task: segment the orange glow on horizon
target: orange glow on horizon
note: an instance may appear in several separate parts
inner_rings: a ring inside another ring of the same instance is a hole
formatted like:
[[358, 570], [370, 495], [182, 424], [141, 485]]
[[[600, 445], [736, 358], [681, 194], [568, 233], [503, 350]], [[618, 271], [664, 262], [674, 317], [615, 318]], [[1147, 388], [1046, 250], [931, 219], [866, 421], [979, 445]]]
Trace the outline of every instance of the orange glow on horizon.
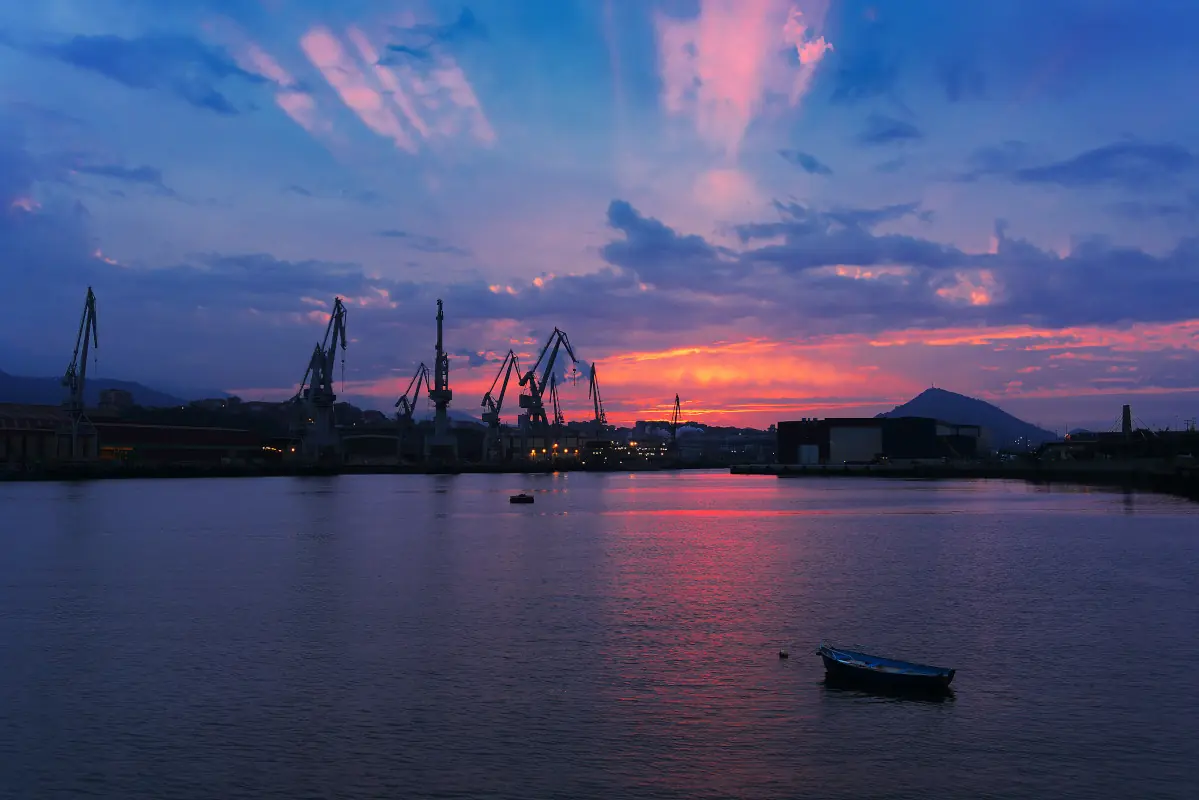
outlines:
[[[1138, 354], [1160, 353], [1157, 358], [1171, 358], [1170, 351], [1199, 351], [1199, 319], [1173, 324], [1137, 324], [1124, 329], [1089, 327], [1042, 329], [1024, 325], [992, 328], [907, 330], [874, 335], [851, 334], [798, 341], [776, 341], [760, 338], [615, 353], [595, 359], [609, 424], [629, 425], [638, 420], [670, 418], [675, 392], [681, 396], [683, 420], [763, 428], [787, 417], [872, 415], [910, 400], [933, 381], [985, 400], [1194, 393], [1199, 387], [1162, 387], [1134, 365], [1109, 369], [1109, 364], [1135, 362]], [[503, 350], [487, 351], [489, 363], [471, 368], [455, 358], [450, 368], [455, 410], [479, 416], [482, 398], [495, 377]], [[387, 410], [408, 386], [410, 369], [390, 377], [348, 381], [338, 394], [379, 398]], [[585, 379], [559, 386], [561, 404], [568, 420], [585, 420], [593, 416]], [[515, 422], [519, 389], [514, 378], [508, 389], [502, 417], [508, 425]], [[296, 387], [285, 389], [237, 389], [243, 397], [289, 397]], [[1008, 366], [980, 363], [980, 351], [987, 358], [1007, 359]], [[538, 344], [511, 341], [523, 361], [522, 351]], [[946, 347], [963, 350], [958, 359], [946, 358]], [[312, 319], [328, 320], [326, 311], [310, 310]], [[417, 410], [423, 419], [432, 407]]]

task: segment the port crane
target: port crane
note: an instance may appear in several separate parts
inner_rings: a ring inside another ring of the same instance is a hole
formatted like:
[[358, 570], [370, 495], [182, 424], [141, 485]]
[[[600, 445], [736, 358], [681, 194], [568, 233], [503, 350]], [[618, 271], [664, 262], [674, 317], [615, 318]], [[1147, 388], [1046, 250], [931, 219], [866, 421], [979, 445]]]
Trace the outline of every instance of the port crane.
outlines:
[[[504, 399], [512, 375], [515, 370], [519, 382], [521, 374], [518, 358], [511, 348], [503, 360], [492, 384], [484, 396], [481, 404], [484, 409], [481, 418], [486, 427], [484, 455], [487, 461], [492, 462], [503, 460], [504, 450], [502, 441], [500, 417]], [[498, 395], [495, 394], [498, 384], [499, 390]]]
[[340, 297], [336, 297], [323, 340], [315, 345], [306, 372], [292, 401], [300, 406], [305, 414], [302, 429], [302, 452], [305, 459], [320, 460], [337, 459], [340, 455], [340, 440], [336, 427], [334, 408], [335, 399], [333, 369], [337, 347], [341, 349], [342, 382], [344, 387], [344, 353], [347, 348], [346, 324], [347, 310]]
[[453, 393], [449, 385], [449, 356], [443, 345], [443, 326], [444, 318], [443, 301], [438, 298], [436, 321], [437, 333], [432, 385], [427, 393], [434, 404], [434, 423], [432, 436], [425, 438], [425, 456], [431, 460], [452, 462], [457, 460], [457, 439], [452, 432], [448, 410]]
[[597, 435], [601, 434], [603, 429], [607, 424], [606, 414], [600, 392], [595, 364], [592, 362], [589, 375], [589, 398], [593, 400], [594, 412], [594, 418], [597, 428]]
[[[529, 394], [522, 394], [519, 399], [520, 407], [526, 410], [526, 419], [528, 427], [535, 431], [545, 429], [549, 424], [544, 403], [545, 390], [552, 387], [551, 402], [557, 397], [556, 382], [554, 378], [554, 369], [560, 349], [564, 347], [573, 365], [577, 365], [578, 361], [566, 333], [555, 327], [533, 366], [519, 381], [521, 387], [530, 386]], [[560, 424], [560, 411], [556, 411], [556, 424]], [[538, 381], [537, 372], [541, 367], [543, 376]]]
[[680, 426], [681, 413], [680, 400], [679, 396], [676, 392], [670, 424], [670, 448], [672, 452], [677, 451], [677, 431]]
[[70, 455], [72, 460], [80, 460], [86, 457], [80, 438], [80, 434], [89, 432], [92, 426], [85, 413], [85, 401], [84, 394], [88, 357], [91, 346], [98, 347], [96, 300], [93, 290], [89, 285], [79, 327], [73, 357], [62, 380], [62, 385], [68, 389], [68, 396], [65, 404], [71, 420]]
[[426, 393], [429, 391], [431, 383], [430, 371], [423, 361], [418, 367], [406, 390], [395, 403], [397, 428], [397, 456], [402, 462], [404, 455], [404, 443], [407, 433], [413, 426], [413, 419], [423, 388]]

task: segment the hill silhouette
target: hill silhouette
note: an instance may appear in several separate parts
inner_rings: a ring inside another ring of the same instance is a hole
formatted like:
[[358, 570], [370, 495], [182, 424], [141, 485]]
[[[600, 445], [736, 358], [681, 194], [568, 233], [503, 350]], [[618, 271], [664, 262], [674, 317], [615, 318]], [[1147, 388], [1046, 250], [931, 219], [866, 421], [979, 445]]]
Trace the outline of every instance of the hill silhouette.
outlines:
[[[24, 404], [57, 405], [65, 401], [66, 391], [59, 378], [14, 376], [0, 370], [0, 402]], [[136, 405], [146, 407], [164, 407], [185, 405], [187, 401], [169, 394], [145, 386], [136, 382], [99, 378], [88, 378], [84, 388], [84, 403], [89, 406], [98, 405], [100, 393], [107, 389], [120, 389], [130, 392]]]
[[1019, 419], [988, 402], [939, 388], [930, 388], [906, 403], [896, 407], [892, 411], [880, 413], [878, 417], [897, 417], [908, 416], [929, 417], [950, 423], [980, 426], [990, 447], [997, 449], [1027, 449], [1059, 438], [1056, 434]]

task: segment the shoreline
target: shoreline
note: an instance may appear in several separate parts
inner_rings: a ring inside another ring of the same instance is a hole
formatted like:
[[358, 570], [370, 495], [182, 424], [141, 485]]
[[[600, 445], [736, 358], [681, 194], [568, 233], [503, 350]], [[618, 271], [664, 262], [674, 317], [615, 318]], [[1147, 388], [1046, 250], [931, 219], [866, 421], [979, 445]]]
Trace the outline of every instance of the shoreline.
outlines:
[[838, 477], [883, 478], [901, 480], [1017, 480], [1037, 485], [1061, 484], [1132, 489], [1173, 496], [1199, 502], [1199, 468], [1192, 466], [1171, 466], [1159, 460], [1148, 460], [1144, 462], [1100, 462], [1090, 465], [1080, 462], [1068, 464], [964, 463], [901, 465], [739, 465], [729, 468], [732, 474], [814, 479]]
[[122, 465], [98, 464], [60, 465], [0, 473], [0, 484], [7, 482], [99, 481], [105, 480], [298, 477], [353, 475], [551, 474], [566, 472], [600, 473], [659, 472], [667, 471], [729, 469], [729, 464], [690, 464], [665, 463], [661, 464], [644, 464], [602, 469], [565, 466], [460, 464], [450, 466], [414, 465], [378, 465], [362, 464], [329, 466], [289, 464], [273, 465]]
[[731, 474], [793, 479], [850, 478], [882, 478], [898, 480], [1017, 480], [1033, 484], [1070, 484], [1084, 486], [1125, 488], [1173, 496], [1199, 502], [1199, 469], [1195, 466], [1170, 466], [1156, 459], [1143, 462], [1102, 462], [1091, 464], [959, 463], [903, 465], [803, 465], [753, 464], [745, 465], [678, 463], [643, 464], [601, 469], [566, 466], [461, 464], [452, 466], [410, 465], [350, 465], [328, 466], [290, 464], [268, 465], [123, 465], [101, 464], [64, 465], [19, 471], [0, 472], [0, 483], [72, 481], [205, 479], [212, 478], [321, 477], [343, 475], [436, 475], [481, 474], [514, 475], [568, 473], [630, 473], [726, 470]]

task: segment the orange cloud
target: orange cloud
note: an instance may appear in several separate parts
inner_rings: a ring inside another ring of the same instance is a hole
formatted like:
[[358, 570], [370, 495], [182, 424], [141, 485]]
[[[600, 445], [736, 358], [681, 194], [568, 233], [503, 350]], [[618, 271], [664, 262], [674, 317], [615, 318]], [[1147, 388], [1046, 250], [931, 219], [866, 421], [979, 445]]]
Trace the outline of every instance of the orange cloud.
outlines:
[[941, 346], [992, 345], [998, 343], [1022, 344], [1025, 350], [1074, 350], [1087, 347], [1099, 347], [1128, 352], [1140, 352], [1175, 348], [1199, 351], [1199, 319], [1176, 323], [1139, 323], [1124, 329], [1092, 327], [1079, 327], [1059, 329], [1042, 329], [1029, 326], [1011, 326], [970, 329], [915, 330], [898, 331], [871, 337], [869, 341], [872, 346], [883, 347], [912, 345]]
[[956, 283], [951, 286], [939, 288], [936, 294], [944, 299], [954, 302], [967, 304], [975, 306], [990, 305], [996, 297], [998, 284], [991, 270], [979, 270], [974, 272], [959, 271], [954, 274]]
[[120, 265], [118, 261], [105, 255], [98, 247], [92, 254], [93, 258], [104, 262], [108, 264], [118, 266]]

